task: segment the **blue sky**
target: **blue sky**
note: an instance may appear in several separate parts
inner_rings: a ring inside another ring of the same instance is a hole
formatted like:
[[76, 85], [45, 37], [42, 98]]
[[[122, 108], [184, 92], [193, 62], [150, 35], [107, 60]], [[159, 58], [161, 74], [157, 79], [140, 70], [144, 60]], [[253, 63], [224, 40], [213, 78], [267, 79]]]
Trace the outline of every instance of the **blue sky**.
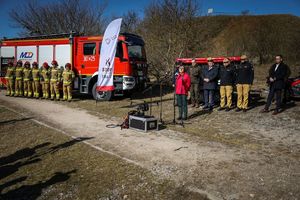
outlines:
[[[300, 0], [198, 0], [201, 4], [201, 13], [206, 15], [208, 8], [213, 8], [215, 13], [234, 14], [238, 14], [244, 10], [249, 10], [251, 14], [257, 15], [266, 14], [291, 14], [295, 15], [300, 16]], [[9, 12], [11, 9], [26, 3], [27, 0], [0, 0], [0, 38], [4, 37], [17, 37], [20, 29], [12, 27], [12, 22], [9, 17]], [[105, 13], [106, 16], [119, 16], [125, 13], [129, 10], [136, 10], [142, 18], [143, 12], [144, 7], [148, 5], [152, 1], [144, 0], [107, 0], [108, 4]], [[37, 2], [45, 3], [49, 2], [49, 0], [40, 0]], [[91, 0], [96, 2], [100, 0], [98, 0]]]

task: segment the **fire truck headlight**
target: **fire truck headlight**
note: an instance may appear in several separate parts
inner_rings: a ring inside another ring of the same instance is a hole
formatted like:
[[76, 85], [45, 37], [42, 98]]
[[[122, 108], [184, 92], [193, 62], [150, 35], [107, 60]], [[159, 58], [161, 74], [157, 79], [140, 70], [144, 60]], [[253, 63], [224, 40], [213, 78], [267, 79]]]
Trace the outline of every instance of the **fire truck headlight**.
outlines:
[[134, 88], [135, 84], [135, 78], [131, 76], [123, 76], [123, 90], [129, 90]]

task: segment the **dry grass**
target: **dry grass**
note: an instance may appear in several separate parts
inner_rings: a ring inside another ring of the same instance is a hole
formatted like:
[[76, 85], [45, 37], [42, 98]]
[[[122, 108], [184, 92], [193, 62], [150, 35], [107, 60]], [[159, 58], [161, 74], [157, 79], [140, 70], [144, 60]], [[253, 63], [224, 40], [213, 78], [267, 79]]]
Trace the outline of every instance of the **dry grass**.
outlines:
[[117, 158], [94, 149], [81, 142], [90, 139], [86, 138], [73, 139], [58, 132], [35, 123], [29, 119], [16, 114], [0, 106], [0, 125], [1, 131], [0, 152], [0, 185], [1, 199], [111, 199], [181, 199], [185, 198], [194, 199], [206, 199], [192, 192], [188, 192], [182, 187], [176, 187], [174, 183], [158, 178], [146, 170]]

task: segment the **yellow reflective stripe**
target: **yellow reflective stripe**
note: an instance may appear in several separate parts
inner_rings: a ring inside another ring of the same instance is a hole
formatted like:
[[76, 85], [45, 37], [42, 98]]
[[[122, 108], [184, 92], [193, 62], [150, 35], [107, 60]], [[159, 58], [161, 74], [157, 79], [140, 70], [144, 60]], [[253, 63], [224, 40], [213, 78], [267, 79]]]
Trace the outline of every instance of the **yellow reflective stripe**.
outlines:
[[16, 80], [22, 80], [22, 77], [16, 77]]
[[34, 81], [38, 81], [40, 79], [38, 78], [33, 78]]

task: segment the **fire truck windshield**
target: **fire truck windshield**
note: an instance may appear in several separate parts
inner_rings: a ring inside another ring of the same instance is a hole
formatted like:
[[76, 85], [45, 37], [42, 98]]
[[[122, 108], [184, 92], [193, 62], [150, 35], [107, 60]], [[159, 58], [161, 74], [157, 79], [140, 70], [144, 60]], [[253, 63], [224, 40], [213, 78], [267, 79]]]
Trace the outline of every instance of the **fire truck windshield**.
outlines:
[[128, 48], [128, 53], [130, 58], [137, 60], [145, 60], [146, 58], [144, 47], [145, 46], [137, 45], [129, 45]]

